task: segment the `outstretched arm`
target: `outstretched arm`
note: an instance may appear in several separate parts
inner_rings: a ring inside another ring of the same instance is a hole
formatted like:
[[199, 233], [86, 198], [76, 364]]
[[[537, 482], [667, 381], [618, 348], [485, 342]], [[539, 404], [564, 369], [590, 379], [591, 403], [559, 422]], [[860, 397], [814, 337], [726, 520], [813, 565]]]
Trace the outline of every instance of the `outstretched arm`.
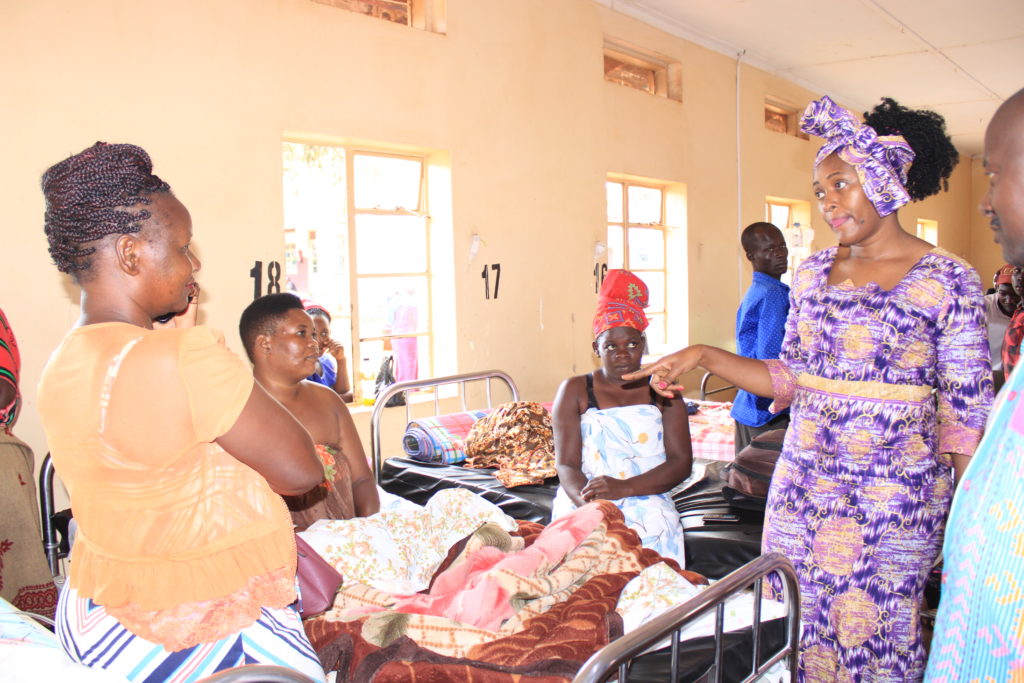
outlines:
[[624, 380], [631, 380], [649, 377], [653, 388], [658, 394], [666, 398], [672, 398], [678, 390], [681, 394], [686, 388], [677, 382], [680, 376], [698, 367], [702, 367], [741, 389], [759, 396], [773, 397], [772, 381], [766, 364], [762, 360], [746, 358], [718, 348], [705, 345], [694, 345], [663, 357], [653, 363], [644, 366], [637, 371], [623, 376]]
[[560, 485], [575, 505], [582, 506], [586, 502], [580, 493], [588, 480], [582, 471], [582, 441], [579, 404], [583, 381], [579, 376], [565, 380], [560, 386], [554, 402], [552, 419], [556, 464]]

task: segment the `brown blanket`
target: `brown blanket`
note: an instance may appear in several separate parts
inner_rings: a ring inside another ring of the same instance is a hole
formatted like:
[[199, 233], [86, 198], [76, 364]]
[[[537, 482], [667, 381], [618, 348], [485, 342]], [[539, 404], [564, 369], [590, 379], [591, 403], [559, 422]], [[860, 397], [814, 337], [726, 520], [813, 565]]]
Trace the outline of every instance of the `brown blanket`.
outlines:
[[53, 618], [57, 600], [57, 591], [43, 551], [35, 488], [33, 452], [29, 446], [15, 437], [0, 431], [0, 595], [18, 609]]
[[494, 476], [507, 488], [525, 485], [542, 485], [546, 479], [557, 475], [555, 464], [551, 415], [541, 403], [519, 401], [504, 404], [475, 422], [465, 441], [466, 460], [464, 466], [468, 468], [498, 468]]
[[[579, 582], [570, 590], [560, 589], [552, 605], [551, 595], [530, 600], [497, 633], [423, 615], [382, 612], [356, 617], [341, 615], [345, 601], [340, 594], [334, 610], [306, 622], [306, 630], [327, 671], [339, 670], [339, 680], [364, 681], [431, 681], [454, 680], [493, 683], [520, 681], [540, 683], [569, 681], [589, 656], [622, 633], [621, 621], [614, 609], [624, 585], [646, 567], [664, 561], [677, 570], [675, 563], [640, 545], [638, 536], [625, 525], [620, 511], [609, 501], [599, 501], [603, 522], [579, 548], [591, 558], [585, 563], [575, 556], [547, 571], [548, 576], [559, 574], [558, 585], [565, 586], [564, 572], [577, 571]], [[472, 536], [454, 547], [437, 574], [447, 571], [480, 545]], [[520, 521], [520, 534], [529, 546], [543, 527]], [[683, 571], [689, 580], [704, 584], [704, 577]]]

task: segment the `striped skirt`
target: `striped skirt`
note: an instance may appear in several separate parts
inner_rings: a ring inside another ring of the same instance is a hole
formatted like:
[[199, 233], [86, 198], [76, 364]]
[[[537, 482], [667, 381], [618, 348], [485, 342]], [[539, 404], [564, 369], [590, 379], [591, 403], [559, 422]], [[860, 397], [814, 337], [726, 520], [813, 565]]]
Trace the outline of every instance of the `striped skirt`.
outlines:
[[179, 652], [169, 652], [162, 646], [132, 634], [106, 612], [105, 608], [79, 595], [65, 583], [57, 606], [56, 633], [64, 650], [72, 660], [90, 667], [101, 668], [118, 674], [133, 682], [155, 683], [159, 682], [180, 683], [196, 681], [222, 670], [246, 664], [270, 664], [296, 670], [317, 681], [326, 680], [321, 665], [303, 629], [299, 615], [293, 608], [273, 609], [264, 608], [259, 619], [246, 629], [214, 642], [201, 644]]

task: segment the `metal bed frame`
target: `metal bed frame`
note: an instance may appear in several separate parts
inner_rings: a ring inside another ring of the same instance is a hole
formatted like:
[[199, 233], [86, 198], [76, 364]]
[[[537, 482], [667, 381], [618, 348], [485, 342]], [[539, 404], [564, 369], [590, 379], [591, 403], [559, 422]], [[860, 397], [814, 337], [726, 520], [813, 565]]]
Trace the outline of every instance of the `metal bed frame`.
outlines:
[[[759, 665], [761, 642], [761, 600], [755, 600], [753, 619], [753, 664], [751, 674], [743, 681], [756, 681], [778, 662], [788, 658], [791, 682], [796, 680], [799, 633], [799, 591], [797, 578], [792, 563], [781, 554], [774, 553], [759, 557], [723, 578], [698, 595], [654, 619], [637, 630], [610, 643], [593, 655], [578, 672], [572, 683], [595, 683], [608, 680], [617, 670], [619, 683], [627, 681], [628, 666], [633, 659], [670, 634], [674, 637], [671, 647], [671, 681], [677, 680], [679, 667], [679, 633], [684, 626], [712, 610], [716, 611], [715, 636], [715, 656], [711, 671], [703, 680], [720, 683], [722, 679], [724, 648], [724, 603], [727, 598], [752, 586], [756, 595], [760, 595], [763, 577], [776, 572], [784, 583], [784, 603], [787, 608], [786, 626], [787, 636], [785, 645]], [[383, 459], [380, 424], [387, 400], [396, 394], [450, 384], [458, 384], [462, 411], [467, 410], [465, 385], [469, 382], [486, 381], [486, 408], [493, 407], [490, 381], [497, 378], [505, 383], [514, 401], [519, 400], [518, 388], [510, 376], [503, 371], [491, 370], [436, 378], [409, 381], [392, 384], [377, 396], [371, 418], [371, 453], [375, 476], [379, 482]], [[706, 372], [701, 382], [701, 398], [734, 388], [730, 386], [707, 390], [711, 374]], [[412, 419], [408, 399], [405, 406], [406, 424]], [[434, 397], [435, 414], [439, 413], [439, 396], [435, 390]]]
[[[388, 386], [376, 397], [371, 418], [371, 440], [370, 447], [375, 479], [379, 484], [383, 459], [381, 444], [380, 424], [388, 399], [400, 393], [405, 394], [405, 419], [407, 425], [411, 420], [411, 413], [407, 392], [427, 388], [434, 388], [450, 384], [457, 384], [462, 411], [468, 410], [466, 400], [466, 383], [477, 381], [485, 381], [486, 408], [493, 408], [491, 379], [502, 380], [510, 392], [512, 401], [519, 401], [519, 391], [513, 379], [507, 373], [497, 370], [475, 372], [441, 377], [399, 382]], [[436, 390], [433, 398], [435, 414], [439, 414], [440, 398]]]
[[[619, 683], [625, 683], [631, 660], [671, 634], [671, 681], [679, 680], [679, 634], [684, 626], [714, 609], [715, 613], [715, 657], [711, 670], [702, 680], [720, 683], [722, 679], [724, 648], [724, 611], [727, 598], [752, 586], [756, 597], [760, 594], [764, 576], [777, 573], [784, 583], [784, 603], [787, 608], [787, 636], [785, 645], [760, 664], [761, 634], [761, 600], [754, 600], [752, 672], [743, 682], [758, 680], [772, 666], [785, 659], [789, 660], [790, 681], [796, 681], [799, 631], [799, 592], [796, 574], [790, 561], [780, 554], [774, 553], [759, 557], [728, 575], [698, 595], [666, 612], [638, 629], [610, 643], [590, 657], [573, 679], [573, 683], [597, 683], [607, 680], [617, 672]], [[496, 379], [504, 382], [514, 402], [519, 400], [518, 386], [507, 373], [497, 370], [486, 371], [396, 383], [388, 387], [377, 397], [371, 417], [371, 453], [375, 476], [379, 482], [382, 460], [380, 425], [387, 400], [400, 393], [457, 383], [462, 411], [467, 410], [466, 383], [485, 381], [486, 408], [493, 408], [491, 381]], [[63, 557], [53, 521], [54, 507], [53, 484], [55, 473], [51, 456], [46, 454], [39, 474], [41, 514], [46, 557], [53, 574], [59, 575], [59, 561]], [[310, 680], [296, 672], [275, 667], [253, 665], [219, 673], [204, 680], [246, 683], [260, 681], [300, 682]], [[705, 391], [711, 373], [706, 373], [701, 382], [701, 397], [732, 388], [728, 387]], [[406, 399], [405, 410], [406, 423], [411, 419], [410, 402]], [[435, 415], [440, 409], [440, 396], [434, 391]]]
[[43, 460], [39, 474], [40, 508], [44, 550], [49, 567], [53, 576], [61, 575], [59, 561], [68, 555], [60, 550], [60, 543], [57, 538], [57, 532], [54, 522], [55, 507], [53, 490], [55, 471], [51, 456], [48, 452]]
[[726, 598], [753, 586], [755, 598], [761, 593], [763, 577], [776, 572], [784, 582], [784, 603], [787, 608], [787, 637], [785, 645], [760, 664], [761, 600], [755, 599], [753, 619], [753, 663], [750, 675], [743, 679], [743, 683], [759, 679], [770, 667], [784, 659], [788, 659], [790, 681], [797, 681], [797, 666], [800, 612], [799, 585], [792, 563], [780, 553], [771, 553], [762, 556], [739, 568], [696, 596], [655, 618], [640, 628], [613, 641], [591, 656], [573, 679], [573, 683], [599, 683], [607, 680], [617, 671], [617, 682], [624, 683], [628, 680], [629, 663], [637, 656], [667, 636], [671, 634], [671, 681], [677, 681], [679, 670], [679, 634], [684, 626], [713, 609], [715, 610], [715, 657], [711, 672], [701, 680], [722, 683], [724, 612]]
[[702, 377], [700, 385], [700, 400], [707, 400], [707, 397], [714, 394], [736, 389], [735, 385], [728, 385], [709, 390], [707, 387], [712, 377], [717, 377], [710, 372], [706, 372]]

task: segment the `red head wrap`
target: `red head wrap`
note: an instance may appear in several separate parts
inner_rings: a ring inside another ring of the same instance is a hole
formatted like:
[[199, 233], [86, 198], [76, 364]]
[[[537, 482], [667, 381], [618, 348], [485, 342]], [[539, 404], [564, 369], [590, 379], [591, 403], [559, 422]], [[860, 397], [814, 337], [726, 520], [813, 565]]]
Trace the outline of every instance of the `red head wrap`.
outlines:
[[312, 314], [316, 312], [324, 314], [328, 319], [330, 321], [332, 317], [327, 309], [323, 306], [309, 299], [301, 299], [304, 310], [308, 313]]
[[1014, 269], [1014, 266], [1007, 264], [999, 269], [994, 278], [994, 285], [998, 286], [1002, 284], [1012, 284], [1012, 277]]
[[648, 321], [643, 311], [648, 304], [648, 288], [642, 280], [630, 271], [615, 269], [608, 272], [600, 290], [598, 304], [593, 323], [593, 332], [595, 338], [605, 331], [615, 327], [630, 327], [642, 331], [648, 327]]

